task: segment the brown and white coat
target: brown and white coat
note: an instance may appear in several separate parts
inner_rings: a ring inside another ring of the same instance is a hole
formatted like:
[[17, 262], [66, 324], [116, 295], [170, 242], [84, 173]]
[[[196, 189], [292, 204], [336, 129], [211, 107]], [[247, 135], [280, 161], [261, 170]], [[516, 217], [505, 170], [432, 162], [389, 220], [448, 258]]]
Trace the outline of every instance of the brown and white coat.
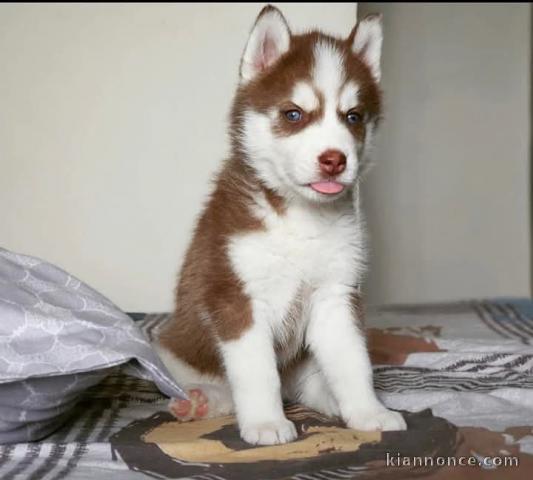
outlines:
[[372, 372], [361, 324], [360, 285], [365, 263], [364, 229], [358, 209], [357, 184], [365, 163], [365, 154], [381, 113], [380, 78], [381, 17], [372, 15], [359, 22], [347, 39], [341, 40], [316, 31], [293, 36], [280, 10], [269, 6], [262, 10], [252, 30], [242, 58], [239, 85], [233, 105], [230, 128], [232, 153], [217, 176], [214, 190], [200, 218], [181, 271], [175, 316], [160, 338], [159, 353], [177, 380], [191, 392], [197, 410], [191, 413], [192, 400], [172, 403], [170, 408], [180, 418], [236, 413], [242, 437], [250, 443], [269, 444], [291, 441], [297, 436], [293, 425], [283, 414], [282, 397], [298, 401], [329, 415], [340, 415], [350, 427], [365, 430], [406, 428], [402, 416], [385, 408], [378, 400], [372, 387]]

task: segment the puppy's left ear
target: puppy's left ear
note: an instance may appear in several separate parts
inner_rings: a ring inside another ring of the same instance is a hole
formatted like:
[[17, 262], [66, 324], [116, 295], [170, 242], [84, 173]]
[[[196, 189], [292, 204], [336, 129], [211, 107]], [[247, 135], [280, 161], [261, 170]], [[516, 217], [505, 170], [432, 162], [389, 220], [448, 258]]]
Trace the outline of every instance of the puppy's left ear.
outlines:
[[245, 82], [249, 81], [272, 66], [283, 54], [289, 50], [291, 34], [288, 24], [280, 10], [268, 4], [260, 13], [252, 29], [241, 60], [240, 72], [241, 80]]
[[350, 34], [348, 38], [349, 43], [353, 52], [360, 57], [369, 68], [375, 80], [379, 82], [381, 75], [381, 71], [380, 62], [383, 36], [382, 29], [382, 14], [371, 14], [359, 21]]

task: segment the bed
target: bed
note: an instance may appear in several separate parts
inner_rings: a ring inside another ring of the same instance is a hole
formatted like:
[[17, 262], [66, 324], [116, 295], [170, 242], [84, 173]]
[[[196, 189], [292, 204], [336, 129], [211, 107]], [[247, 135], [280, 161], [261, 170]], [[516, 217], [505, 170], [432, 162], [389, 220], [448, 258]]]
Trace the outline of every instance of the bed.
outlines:
[[[403, 413], [408, 425], [407, 432], [359, 432], [347, 429], [336, 419], [327, 418], [300, 405], [286, 405], [286, 413], [297, 425], [299, 437], [296, 442], [282, 446], [251, 447], [240, 440], [233, 417], [178, 424], [166, 411], [168, 399], [154, 383], [119, 366], [111, 370], [104, 380], [86, 390], [62, 427], [38, 442], [0, 445], [0, 479], [116, 479], [171, 478], [203, 480], [241, 479], [246, 480], [324, 480], [360, 478], [472, 478], [533, 479], [533, 300], [500, 298], [437, 304], [398, 305], [370, 308], [367, 317], [369, 346], [374, 366], [376, 390], [387, 405]], [[157, 336], [168, 314], [130, 314], [148, 340]]]

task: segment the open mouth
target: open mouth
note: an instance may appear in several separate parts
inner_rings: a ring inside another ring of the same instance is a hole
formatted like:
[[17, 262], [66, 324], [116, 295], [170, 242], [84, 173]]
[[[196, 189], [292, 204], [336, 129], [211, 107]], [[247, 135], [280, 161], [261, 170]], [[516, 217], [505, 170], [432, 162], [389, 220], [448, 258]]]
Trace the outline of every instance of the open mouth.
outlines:
[[335, 195], [342, 192], [345, 188], [345, 185], [335, 181], [331, 180], [323, 180], [325, 181], [314, 182], [309, 184], [310, 188], [319, 193], [326, 195]]

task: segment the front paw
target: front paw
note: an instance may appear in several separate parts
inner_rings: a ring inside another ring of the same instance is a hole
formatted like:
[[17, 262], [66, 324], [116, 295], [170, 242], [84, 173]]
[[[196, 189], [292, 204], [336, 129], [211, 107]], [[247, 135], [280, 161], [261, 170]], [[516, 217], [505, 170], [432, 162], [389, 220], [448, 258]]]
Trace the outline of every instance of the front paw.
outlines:
[[406, 422], [400, 413], [390, 410], [381, 405], [370, 409], [362, 409], [352, 414], [346, 421], [349, 428], [364, 431], [385, 431], [406, 430], [407, 428]]
[[248, 422], [243, 424], [240, 428], [240, 433], [243, 440], [248, 443], [256, 445], [271, 445], [287, 443], [297, 438], [297, 432], [293, 423], [285, 418], [276, 421], [268, 422]]

